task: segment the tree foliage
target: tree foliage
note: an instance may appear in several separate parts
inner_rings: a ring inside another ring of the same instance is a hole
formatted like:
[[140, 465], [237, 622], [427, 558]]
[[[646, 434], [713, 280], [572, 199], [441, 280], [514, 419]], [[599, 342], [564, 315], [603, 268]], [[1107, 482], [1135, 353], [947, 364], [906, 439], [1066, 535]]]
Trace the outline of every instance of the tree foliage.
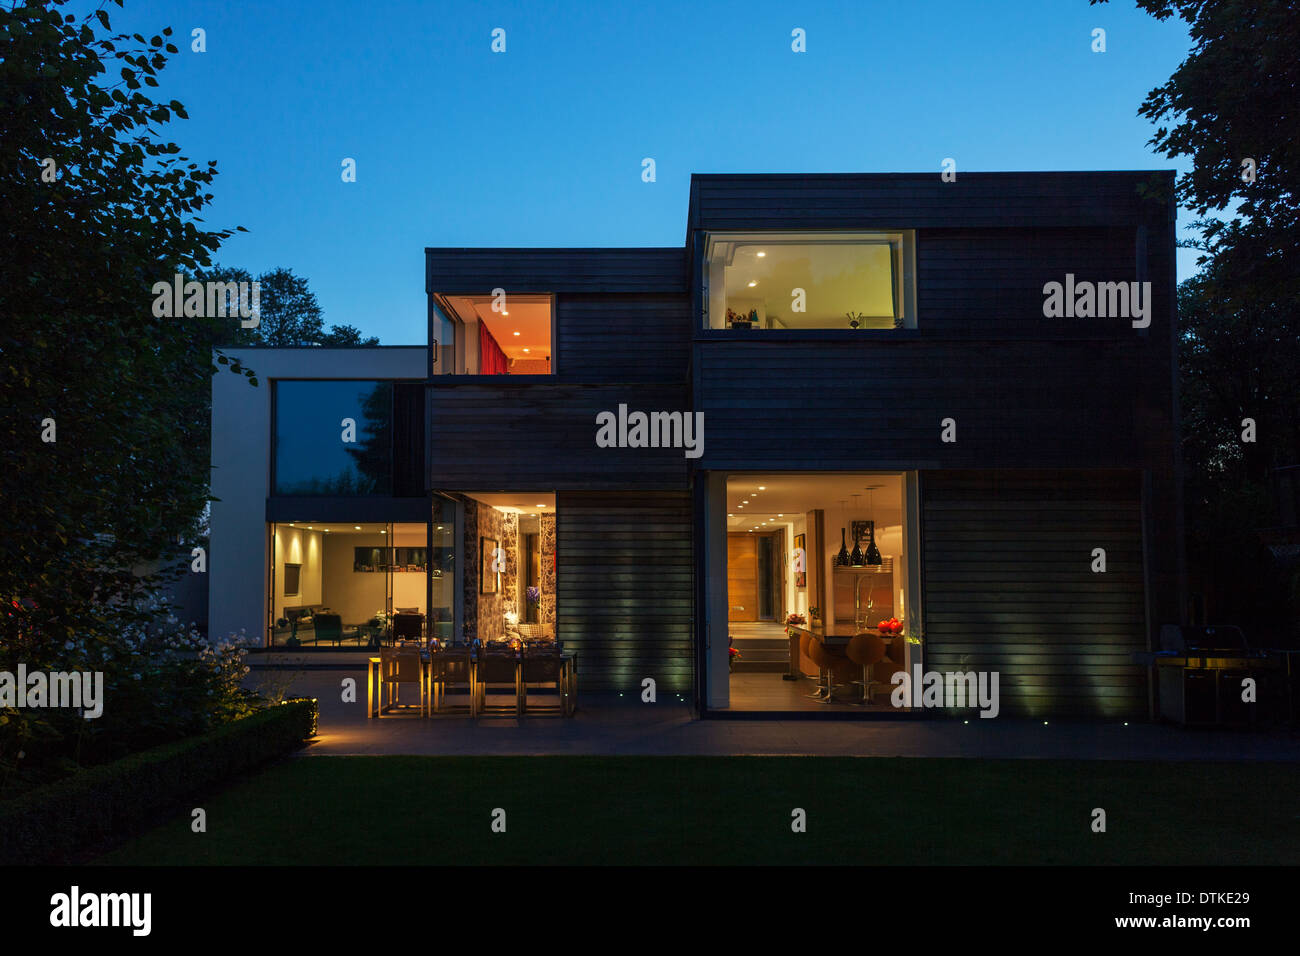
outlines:
[[[223, 333], [213, 325], [237, 319], [158, 318], [151, 309], [153, 283], [203, 268], [231, 230], [207, 228], [200, 214], [210, 200], [216, 162], [193, 163], [161, 132], [172, 120], [187, 118], [182, 103], [154, 101], [148, 94], [175, 49], [168, 28], [151, 37], [113, 33], [105, 8], [80, 18], [64, 12], [65, 0], [0, 7], [0, 287], [0, 399], [4, 428], [0, 446], [0, 664], [11, 670], [21, 660], [31, 669], [67, 667], [74, 649], [96, 643], [100, 659], [128, 625], [143, 625], [150, 614], [140, 600], [156, 582], [133, 569], [176, 557], [203, 513], [208, 487], [207, 447], [197, 425], [214, 366], [207, 343]], [[30, 761], [38, 739], [59, 739], [59, 721], [80, 721], [64, 711], [0, 712], [0, 766], [25, 750]]]
[[255, 277], [242, 269], [222, 267], [201, 270], [196, 277], [202, 281], [247, 282], [258, 281], [260, 291], [260, 320], [257, 326], [245, 329], [238, 324], [222, 326], [219, 330], [224, 337], [212, 346], [265, 346], [274, 347], [319, 345], [336, 347], [379, 345], [378, 337], [364, 337], [360, 330], [350, 325], [332, 325], [327, 332], [324, 326], [322, 310], [306, 278], [295, 275], [291, 269], [280, 267], [269, 270]]
[[[1138, 111], [1157, 126], [1149, 144], [1167, 157], [1190, 159], [1190, 169], [1177, 180], [1177, 199], [1196, 214], [1201, 238], [1184, 244], [1200, 250], [1201, 273], [1182, 282], [1179, 293], [1181, 399], [1190, 565], [1195, 580], [1219, 617], [1255, 623], [1261, 631], [1296, 625], [1298, 575], [1274, 561], [1263, 545], [1278, 538], [1286, 492], [1278, 470], [1300, 462], [1300, 224], [1300, 112], [1295, 108], [1300, 85], [1300, 9], [1282, 0], [1137, 0], [1137, 5], [1161, 21], [1177, 16], [1187, 24], [1193, 48], [1167, 81], [1149, 93]], [[1255, 441], [1243, 440], [1245, 418], [1255, 422]]]

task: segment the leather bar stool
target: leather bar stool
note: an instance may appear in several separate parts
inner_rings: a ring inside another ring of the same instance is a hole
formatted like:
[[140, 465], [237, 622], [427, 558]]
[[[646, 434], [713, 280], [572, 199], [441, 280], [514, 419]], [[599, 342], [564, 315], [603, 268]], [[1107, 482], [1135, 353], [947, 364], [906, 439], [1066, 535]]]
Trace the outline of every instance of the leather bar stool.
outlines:
[[838, 703], [834, 695], [834, 689], [837, 683], [850, 682], [855, 674], [855, 669], [850, 661], [831, 653], [823, 643], [814, 639], [811, 644], [810, 655], [814, 663], [818, 665], [825, 675], [824, 693], [814, 695], [821, 703]]
[[849, 642], [846, 652], [850, 660], [861, 667], [863, 694], [862, 699], [856, 703], [872, 704], [871, 689], [878, 681], [874, 672], [876, 665], [886, 658], [887, 645], [879, 635], [871, 632], [862, 632], [855, 635]]

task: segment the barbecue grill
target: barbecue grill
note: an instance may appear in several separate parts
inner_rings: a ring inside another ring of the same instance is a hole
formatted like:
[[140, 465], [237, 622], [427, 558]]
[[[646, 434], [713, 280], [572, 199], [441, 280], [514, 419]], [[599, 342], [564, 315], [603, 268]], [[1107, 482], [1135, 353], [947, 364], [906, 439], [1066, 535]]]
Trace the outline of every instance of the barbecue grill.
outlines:
[[[1284, 682], [1276, 679], [1283, 668], [1283, 662], [1266, 651], [1251, 648], [1243, 631], [1235, 626], [1213, 626], [1185, 627], [1166, 625], [1161, 628], [1161, 651], [1136, 655], [1140, 661], [1157, 667], [1161, 717], [1187, 725], [1250, 724], [1256, 722], [1258, 704], [1242, 701], [1242, 679], [1253, 678], [1256, 683], [1256, 700], [1265, 703], [1281, 702], [1286, 695]], [[1269, 711], [1278, 712], [1284, 708], [1269, 706]]]

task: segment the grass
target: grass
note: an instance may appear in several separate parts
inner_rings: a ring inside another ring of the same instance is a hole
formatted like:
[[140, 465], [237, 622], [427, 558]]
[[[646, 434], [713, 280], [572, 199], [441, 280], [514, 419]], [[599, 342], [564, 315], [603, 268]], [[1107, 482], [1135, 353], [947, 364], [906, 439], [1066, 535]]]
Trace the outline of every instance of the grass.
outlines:
[[[798, 757], [293, 757], [206, 800], [207, 833], [192, 834], [188, 812], [95, 861], [115, 865], [303, 864], [1081, 864], [1085, 865], [1300, 864], [1300, 819], [1295, 801], [1300, 765], [1279, 763], [1156, 763], [1081, 761]], [[506, 834], [491, 832], [491, 813], [497, 807], [506, 809]], [[1106, 833], [1094, 833], [1090, 825], [1094, 807], [1106, 810]], [[807, 832], [791, 832], [791, 810], [807, 811]]]

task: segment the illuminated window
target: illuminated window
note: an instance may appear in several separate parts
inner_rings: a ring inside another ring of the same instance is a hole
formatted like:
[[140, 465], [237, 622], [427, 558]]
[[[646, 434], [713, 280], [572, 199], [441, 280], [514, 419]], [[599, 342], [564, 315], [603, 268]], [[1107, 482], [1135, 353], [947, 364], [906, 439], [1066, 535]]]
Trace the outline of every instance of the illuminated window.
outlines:
[[831, 329], [873, 330], [916, 327], [913, 282], [913, 236], [906, 232], [855, 233], [710, 233], [705, 245], [704, 292], [705, 326], [711, 329], [778, 330]]

